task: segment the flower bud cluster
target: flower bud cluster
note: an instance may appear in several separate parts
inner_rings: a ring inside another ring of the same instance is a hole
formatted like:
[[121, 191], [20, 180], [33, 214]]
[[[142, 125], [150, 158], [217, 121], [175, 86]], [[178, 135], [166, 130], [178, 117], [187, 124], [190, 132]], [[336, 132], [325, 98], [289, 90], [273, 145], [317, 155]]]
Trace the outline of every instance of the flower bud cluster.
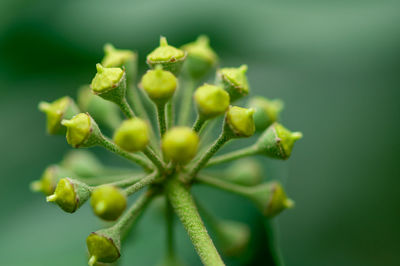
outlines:
[[[264, 216], [271, 218], [294, 205], [279, 182], [271, 180], [264, 182], [266, 175], [258, 160], [247, 158], [238, 160], [217, 176], [205, 175], [203, 169], [211, 165], [231, 161], [251, 155], [263, 155], [274, 159], [287, 160], [291, 155], [295, 142], [303, 136], [300, 132], [292, 132], [279, 123], [279, 114], [283, 108], [283, 102], [255, 96], [249, 100], [246, 107], [241, 106], [242, 100], [251, 92], [247, 75], [248, 66], [230, 67], [218, 67], [218, 54], [211, 48], [209, 38], [203, 35], [179, 48], [170, 45], [165, 37], [160, 38], [159, 45], [146, 56], [146, 63], [150, 67], [141, 78], [137, 78], [137, 52], [116, 48], [109, 43], [104, 46], [104, 58], [96, 66], [96, 73], [90, 83], [79, 88], [77, 103], [69, 95], [50, 102], [41, 102], [38, 109], [46, 114], [47, 122], [46, 128], [49, 134], [65, 134], [67, 143], [73, 148], [86, 148], [100, 146], [143, 168], [143, 174], [131, 171], [117, 171], [119, 175], [110, 166], [105, 166], [89, 152], [77, 150], [68, 153], [60, 163], [47, 167], [40, 179], [31, 183], [31, 190], [44, 193], [48, 202], [52, 202], [68, 213], [75, 213], [85, 202], [89, 201], [94, 214], [102, 220], [113, 221], [113, 226], [90, 233], [86, 240], [90, 266], [99, 263], [114, 263], [121, 255], [121, 238], [135, 222], [151, 200], [162, 193], [166, 195], [169, 212], [174, 211], [180, 219], [191, 238], [202, 261], [207, 264], [209, 256], [214, 256], [215, 265], [221, 265], [222, 261], [205, 229], [189, 189], [193, 185], [204, 184], [241, 195], [254, 204]], [[210, 218], [217, 240], [217, 246], [228, 256], [237, 256], [246, 250], [251, 237], [249, 227], [239, 222]], [[257, 138], [253, 145], [233, 152], [213, 157], [227, 142], [251, 137]], [[208, 144], [206, 134], [212, 130], [218, 117], [222, 120], [220, 134], [212, 144]], [[128, 197], [146, 188], [132, 206], [128, 207]], [[178, 264], [179, 259], [171, 252], [164, 261]], [[194, 109], [198, 116], [191, 126], [186, 120]], [[175, 111], [186, 114], [175, 122]], [[214, 70], [215, 82], [207, 78]], [[153, 113], [157, 114], [155, 119], [147, 119]], [[150, 111], [142, 106], [156, 108]], [[171, 219], [167, 219], [171, 230]]]

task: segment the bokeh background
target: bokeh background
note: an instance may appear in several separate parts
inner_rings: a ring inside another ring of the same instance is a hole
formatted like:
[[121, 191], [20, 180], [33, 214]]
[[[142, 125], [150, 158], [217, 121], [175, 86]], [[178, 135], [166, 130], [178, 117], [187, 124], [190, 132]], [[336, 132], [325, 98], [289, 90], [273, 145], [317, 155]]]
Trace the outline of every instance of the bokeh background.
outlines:
[[[45, 134], [43, 115], [36, 110], [39, 100], [52, 100], [67, 94], [75, 97], [76, 88], [90, 81], [95, 72], [94, 64], [101, 60], [103, 43], [111, 42], [118, 47], [135, 49], [139, 52], [142, 73], [145, 69], [144, 56], [156, 46], [160, 35], [166, 35], [171, 44], [178, 46], [195, 39], [198, 34], [208, 34], [212, 45], [221, 57], [221, 66], [236, 66], [247, 62], [252, 93], [284, 99], [286, 106], [281, 119], [290, 129], [303, 131], [305, 137], [297, 145], [291, 159], [286, 162], [269, 162], [265, 167], [266, 178], [282, 180], [290, 196], [296, 201], [296, 209], [284, 212], [275, 222], [282, 253], [287, 265], [400, 265], [400, 211], [399, 136], [400, 4], [396, 1], [349, 0], [325, 1], [183, 1], [97, 1], [1, 0], [0, 5], [0, 208], [0, 265], [86, 265], [85, 236], [102, 226], [87, 206], [73, 216], [45, 203], [43, 197], [29, 192], [28, 183], [39, 177], [46, 165], [60, 161], [64, 152], [69, 149], [63, 137], [50, 137]], [[121, 265], [154, 265], [159, 262], [164, 251], [163, 219], [154, 207], [146, 213], [124, 248]], [[248, 222], [259, 236], [263, 229], [251, 205], [237, 197], [205, 188], [194, 190], [207, 206], [220, 216]], [[179, 226], [178, 250], [187, 265], [201, 265], [184, 232]], [[228, 265], [252, 264], [266, 265], [263, 240], [257, 239], [250, 261], [228, 260]], [[123, 161], [98, 148], [101, 159], [108, 164], [123, 165]]]

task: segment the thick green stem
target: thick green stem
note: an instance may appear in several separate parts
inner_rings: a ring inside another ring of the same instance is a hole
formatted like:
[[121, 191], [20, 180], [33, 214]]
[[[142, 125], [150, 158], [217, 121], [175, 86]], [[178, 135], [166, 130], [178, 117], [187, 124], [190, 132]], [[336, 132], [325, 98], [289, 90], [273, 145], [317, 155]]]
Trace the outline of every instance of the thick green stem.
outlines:
[[106, 176], [101, 176], [88, 179], [78, 179], [88, 185], [93, 186], [100, 186], [105, 184], [119, 187], [123, 187], [128, 186], [136, 182], [142, 178], [143, 178], [143, 174], [130, 175], [128, 174], [120, 174], [122, 175]]
[[188, 177], [187, 176], [187, 181], [191, 181], [202, 168], [206, 165], [209, 160], [225, 143], [231, 139], [229, 135], [222, 132], [220, 136], [217, 139], [208, 149], [203, 155], [195, 164], [190, 171]]
[[166, 193], [175, 212], [181, 221], [189, 236], [203, 264], [207, 266], [218, 266], [225, 265], [214, 245], [201, 219], [189, 190], [175, 177], [168, 180], [166, 187]]
[[208, 119], [206, 119], [202, 116], [201, 115], [197, 115], [196, 121], [195, 122], [192, 128], [196, 133], [199, 133], [202, 128], [207, 120]]
[[248, 196], [250, 192], [248, 187], [246, 187], [238, 185], [212, 177], [204, 175], [197, 175], [195, 179], [197, 181], [204, 184], [220, 189], [233, 193], [244, 196]]
[[183, 126], [187, 125], [189, 119], [191, 114], [192, 108], [192, 98], [195, 85], [196, 81], [190, 78], [186, 78], [184, 85], [181, 89], [183, 90], [182, 92], [181, 105], [179, 110], [178, 125]]
[[133, 118], [135, 115], [133, 111], [129, 105], [125, 97], [122, 102], [119, 105], [119, 106], [121, 110], [127, 118]]
[[244, 157], [249, 156], [251, 156], [257, 153], [258, 150], [257, 149], [255, 145], [254, 145], [235, 151], [219, 156], [213, 158], [209, 161], [205, 167], [207, 167], [215, 165], [222, 163], [228, 162], [234, 160]]
[[146, 159], [136, 154], [133, 154], [126, 151], [122, 149], [115, 144], [107, 138], [103, 136], [102, 136], [100, 144], [104, 147], [110, 151], [119, 155], [131, 161], [136, 163], [144, 168], [144, 170], [149, 171], [153, 170], [153, 167], [151, 163]]
[[122, 235], [124, 235], [138, 218], [141, 214], [142, 212], [151, 200], [155, 194], [153, 190], [148, 190], [140, 196], [137, 200], [121, 217], [118, 221], [113, 227]]
[[164, 171], [165, 167], [165, 165], [155, 153], [148, 147], [146, 147], [143, 151], [143, 152], [154, 164], [160, 172]]
[[165, 104], [156, 104], [157, 114], [159, 129], [160, 133], [160, 137], [162, 138], [166, 131], [166, 117], [165, 108]]
[[141, 179], [141, 180], [130, 186], [125, 189], [125, 192], [127, 196], [131, 195], [138, 191], [144, 187], [150, 184], [154, 183], [154, 182], [159, 176], [157, 172], [153, 172], [153, 173]]

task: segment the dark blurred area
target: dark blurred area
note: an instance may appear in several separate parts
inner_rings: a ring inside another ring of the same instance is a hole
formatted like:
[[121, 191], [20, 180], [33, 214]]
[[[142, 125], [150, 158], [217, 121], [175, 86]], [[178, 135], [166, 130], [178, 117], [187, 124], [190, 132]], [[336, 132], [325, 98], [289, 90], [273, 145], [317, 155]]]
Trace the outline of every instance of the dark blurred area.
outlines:
[[[314, 266], [325, 265], [400, 265], [400, 193], [399, 154], [400, 106], [398, 102], [400, 95], [400, 3], [396, 1], [224, 1], [62, 1], [1, 0], [0, 5], [0, 127], [1, 152], [0, 159], [0, 190], [1, 210], [0, 265], [86, 265], [85, 237], [102, 225], [86, 206], [73, 216], [45, 203], [43, 197], [29, 192], [29, 181], [39, 178], [46, 165], [58, 162], [69, 148], [63, 137], [50, 137], [45, 134], [44, 116], [36, 110], [39, 100], [50, 101], [67, 94], [75, 97], [78, 86], [90, 82], [95, 72], [95, 64], [101, 60], [103, 43], [110, 42], [117, 47], [134, 49], [139, 52], [141, 72], [146, 70], [145, 55], [157, 46], [159, 35], [167, 36], [171, 45], [179, 46], [193, 40], [200, 34], [207, 34], [221, 59], [221, 66], [237, 66], [245, 62], [250, 67], [248, 72], [252, 93], [285, 100], [282, 122], [290, 129], [303, 131], [305, 137], [297, 143], [292, 158], [286, 162], [268, 162], [265, 169], [267, 179], [280, 179], [297, 206], [276, 218], [279, 241], [286, 264]], [[124, 248], [120, 265], [156, 265], [164, 253], [164, 220], [154, 207], [146, 213]], [[238, 197], [202, 187], [193, 191], [203, 203], [220, 216], [247, 222], [259, 231], [258, 217], [249, 204]], [[178, 250], [187, 265], [201, 265], [184, 231], [179, 228]], [[104, 163], [117, 165], [125, 162], [97, 148]], [[261, 246], [259, 250], [254, 250], [254, 264], [263, 265]], [[227, 265], [246, 264], [232, 258]]]

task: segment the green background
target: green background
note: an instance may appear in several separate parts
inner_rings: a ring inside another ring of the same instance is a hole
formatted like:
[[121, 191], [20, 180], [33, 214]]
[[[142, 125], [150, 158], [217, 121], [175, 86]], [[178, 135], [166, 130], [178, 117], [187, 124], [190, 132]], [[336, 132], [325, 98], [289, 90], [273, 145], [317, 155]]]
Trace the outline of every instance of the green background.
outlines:
[[[74, 96], [76, 88], [90, 81], [95, 72], [95, 65], [102, 56], [102, 45], [109, 41], [120, 47], [136, 49], [140, 53], [141, 71], [145, 71], [144, 58], [157, 44], [159, 35], [166, 35], [170, 43], [178, 46], [194, 39], [199, 34], [206, 33], [220, 56], [222, 66], [236, 66], [247, 63], [252, 93], [284, 99], [286, 106], [281, 118], [288, 128], [302, 131], [305, 137], [296, 146], [290, 161], [267, 163], [265, 171], [267, 178], [282, 180], [290, 196], [296, 201], [296, 209], [284, 212], [278, 219], [280, 244], [287, 265], [398, 265], [400, 258], [400, 213], [399, 134], [400, 5], [394, 1], [183, 1], [44, 1], [2, 0], [0, 4], [0, 200], [1, 204], [0, 235], [0, 265], [85, 265], [85, 236], [101, 226], [87, 206], [73, 216], [45, 203], [43, 197], [29, 192], [28, 183], [39, 177], [46, 165], [60, 161], [62, 154], [69, 149], [63, 137], [50, 137], [45, 134], [43, 115], [36, 110], [39, 100], [52, 100], [66, 94]], [[121, 265], [155, 265], [164, 253], [163, 218], [154, 206], [140, 223], [125, 247]], [[222, 217], [245, 221], [257, 227], [259, 219], [251, 205], [237, 197], [200, 187], [195, 192], [201, 200]], [[183, 230], [179, 227], [179, 252], [188, 265], [200, 264]], [[124, 164], [121, 160], [97, 148], [100, 155], [107, 164]], [[260, 243], [257, 261], [253, 264], [263, 265], [263, 247]], [[228, 265], [241, 264], [236, 260], [229, 260]]]

